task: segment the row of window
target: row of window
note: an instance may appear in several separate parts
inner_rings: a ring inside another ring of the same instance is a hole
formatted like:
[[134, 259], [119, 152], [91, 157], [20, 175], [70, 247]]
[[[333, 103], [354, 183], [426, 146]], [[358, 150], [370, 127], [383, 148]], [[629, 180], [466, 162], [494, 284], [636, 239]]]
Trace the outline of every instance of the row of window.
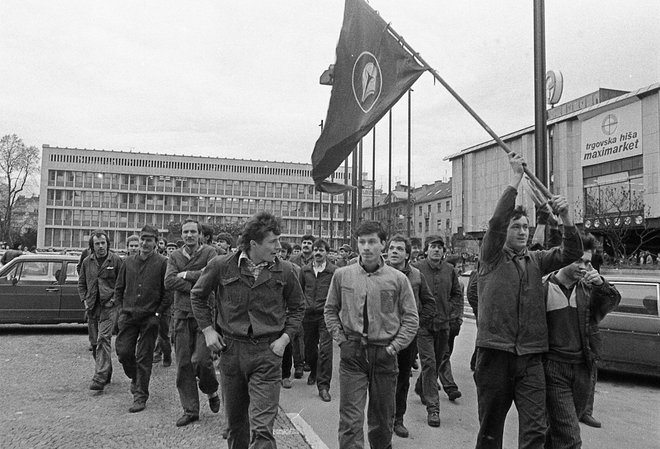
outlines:
[[[113, 157], [89, 155], [65, 154], [58, 154], [52, 153], [49, 161], [70, 164], [88, 164], [108, 166], [116, 166], [137, 167], [161, 169], [218, 172], [230, 173], [259, 174], [279, 176], [311, 177], [311, 169], [273, 167], [268, 165], [264, 165], [265, 161], [245, 161], [248, 165], [242, 165], [226, 163], [214, 163], [159, 159], [147, 159], [143, 157]], [[344, 171], [338, 171], [334, 174], [336, 179], [344, 179]], [[350, 170], [348, 179], [350, 180]]]
[[[118, 190], [175, 193], [183, 193], [261, 197], [314, 199], [318, 199], [318, 194], [312, 184], [307, 184], [276, 182], [227, 180], [199, 178], [177, 178], [157, 176], [121, 174], [117, 173], [105, 173], [81, 172], [58, 170], [49, 170], [49, 187], [66, 187], [81, 189]], [[323, 201], [329, 201], [331, 196], [324, 194]]]

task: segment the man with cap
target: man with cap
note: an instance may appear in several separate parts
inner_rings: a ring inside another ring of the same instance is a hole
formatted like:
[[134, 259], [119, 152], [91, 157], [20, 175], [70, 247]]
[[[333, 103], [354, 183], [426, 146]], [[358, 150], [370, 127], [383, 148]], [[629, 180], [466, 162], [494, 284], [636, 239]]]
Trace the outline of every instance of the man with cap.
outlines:
[[159, 317], [170, 305], [170, 299], [166, 292], [164, 282], [168, 259], [157, 252], [159, 230], [151, 225], [145, 225], [140, 231], [140, 254], [127, 257], [120, 270], [116, 283], [115, 298], [121, 309], [119, 320], [119, 333], [116, 340], [116, 352], [126, 374], [131, 380], [130, 390], [134, 398], [133, 406], [129, 407], [129, 412], [134, 413], [145, 409], [149, 393], [148, 389], [152, 366], [153, 354], [159, 327]]
[[352, 249], [350, 245], [346, 244], [345, 244], [340, 247], [339, 252], [339, 257], [336, 263], [337, 268], [338, 267], [342, 267], [348, 265], [348, 262], [352, 253]]
[[178, 249], [180, 248], [177, 245], [176, 247], [176, 242], [167, 242], [167, 244], [165, 247], [166, 256], [169, 257], [173, 254], [172, 253]]
[[84, 304], [88, 320], [88, 330], [95, 363], [95, 372], [89, 389], [102, 392], [106, 384], [110, 383], [112, 373], [111, 352], [111, 341], [112, 333], [117, 317], [118, 309], [115, 293], [115, 284], [117, 276], [123, 263], [120, 257], [108, 250], [109, 237], [103, 230], [97, 230], [92, 233], [89, 242], [89, 246], [91, 253], [83, 262], [80, 269], [78, 284], [78, 290], [81, 300]]
[[[421, 398], [427, 409], [427, 421], [429, 426], [440, 427], [438, 384], [438, 379], [441, 363], [444, 355], [447, 350], [450, 330], [450, 323], [460, 318], [463, 309], [463, 301], [462, 288], [453, 266], [443, 260], [445, 249], [443, 239], [439, 236], [429, 236], [425, 243], [425, 249], [426, 257], [415, 265], [424, 276], [436, 301], [437, 312], [432, 325], [427, 330], [432, 336], [428, 339], [418, 339], [419, 354], [423, 359], [427, 353], [431, 356], [429, 360], [422, 360], [422, 372], [416, 381], [415, 391]], [[445, 391], [451, 400], [461, 397], [457, 387], [454, 391]], [[422, 347], [425, 343], [433, 346], [428, 348]]]

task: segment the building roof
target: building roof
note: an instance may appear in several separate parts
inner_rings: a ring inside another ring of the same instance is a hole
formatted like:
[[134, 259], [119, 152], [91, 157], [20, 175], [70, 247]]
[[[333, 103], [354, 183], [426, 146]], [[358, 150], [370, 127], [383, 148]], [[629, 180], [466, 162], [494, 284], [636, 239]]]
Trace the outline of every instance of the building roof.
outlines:
[[424, 203], [446, 198], [451, 198], [452, 194], [452, 190], [451, 179], [448, 181], [439, 180], [429, 185], [424, 185], [414, 190], [414, 199], [415, 203]]

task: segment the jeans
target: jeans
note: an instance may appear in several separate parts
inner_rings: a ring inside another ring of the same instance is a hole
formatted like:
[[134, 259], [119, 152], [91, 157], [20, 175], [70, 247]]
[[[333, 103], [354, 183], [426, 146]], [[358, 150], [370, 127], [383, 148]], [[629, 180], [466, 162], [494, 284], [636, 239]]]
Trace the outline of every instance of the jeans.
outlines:
[[134, 314], [122, 312], [119, 318], [119, 333], [116, 339], [116, 350], [119, 361], [122, 365], [125, 373], [132, 381], [135, 386], [134, 400], [146, 402], [149, 396], [148, 389], [152, 367], [153, 355], [156, 339], [158, 334], [159, 318], [153, 314]]
[[546, 359], [544, 365], [546, 383], [548, 431], [545, 447], [549, 449], [579, 449], [582, 444], [580, 433], [579, 418], [584, 412], [587, 405], [589, 393], [592, 385], [591, 373], [585, 364], [572, 364]]
[[447, 349], [447, 344], [449, 333], [449, 329], [444, 329], [437, 331], [430, 331], [425, 328], [420, 328], [417, 337], [417, 342], [422, 371], [416, 382], [415, 391], [421, 394], [426, 404], [427, 412], [439, 412], [438, 375], [439, 366], [443, 356]]
[[186, 415], [199, 416], [200, 405], [197, 380], [199, 379], [199, 389], [207, 395], [214, 393], [218, 390], [218, 383], [210, 352], [206, 345], [205, 339], [194, 317], [193, 318], [176, 319], [174, 332], [176, 352], [175, 352], [177, 368], [176, 384], [181, 404]]
[[227, 349], [220, 356], [221, 387], [224, 392], [228, 434], [227, 443], [229, 449], [276, 449], [276, 444], [273, 432], [273, 427], [278, 411], [281, 381], [281, 371], [282, 359], [271, 350], [269, 341], [256, 342], [239, 340], [226, 337]]
[[97, 305], [89, 314], [88, 319], [88, 325], [90, 340], [93, 335], [94, 341], [92, 345], [95, 362], [95, 373], [93, 377], [93, 381], [103, 384], [110, 381], [112, 374], [111, 349], [111, 343], [112, 331], [116, 321], [119, 308], [116, 306], [110, 308], [106, 308], [101, 305]]
[[323, 316], [316, 320], [303, 321], [305, 357], [306, 362], [309, 363], [311, 369], [310, 376], [316, 378], [316, 382], [319, 390], [324, 389], [329, 390], [331, 381], [333, 360], [333, 345], [332, 338], [328, 331]]
[[395, 393], [398, 370], [397, 365], [397, 358], [388, 354], [384, 346], [364, 345], [359, 341], [348, 340], [340, 346], [340, 398], [339, 413], [340, 417], [338, 437], [340, 449], [362, 449], [364, 445], [364, 436], [363, 427], [365, 406], [368, 394], [369, 399], [367, 411], [368, 435], [369, 444], [372, 448], [385, 449], [391, 448], [395, 402]]
[[476, 369], [474, 375], [477, 391], [479, 420], [480, 426], [476, 445], [477, 449], [502, 448], [502, 439], [505, 420], [512, 403], [515, 402], [519, 417], [518, 448], [523, 449], [539, 449], [544, 447], [546, 430], [546, 397], [545, 378], [541, 354], [517, 355], [509, 352], [479, 347], [477, 355]]

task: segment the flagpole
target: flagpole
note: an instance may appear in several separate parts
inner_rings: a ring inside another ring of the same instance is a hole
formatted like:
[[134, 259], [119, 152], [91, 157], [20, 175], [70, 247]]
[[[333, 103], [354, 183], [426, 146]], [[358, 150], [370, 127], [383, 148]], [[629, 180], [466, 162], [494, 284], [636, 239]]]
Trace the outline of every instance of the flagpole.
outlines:
[[[387, 29], [414, 58], [432, 74], [437, 81], [445, 87], [449, 92], [467, 111], [498, 144], [507, 154], [514, 152], [481, 118], [460, 96], [420, 55], [417, 51], [416, 53], [413, 48], [388, 24]], [[552, 198], [552, 194], [548, 189], [525, 165], [524, 170], [525, 174], [531, 179], [548, 199]]]
[[357, 206], [358, 214], [358, 224], [362, 222], [362, 205], [363, 183], [362, 173], [363, 169], [363, 140], [361, 139], [359, 144], [358, 163], [358, 208]]
[[392, 220], [392, 211], [391, 207], [392, 201], [392, 110], [391, 107], [388, 113], [389, 119], [389, 145], [388, 168], [388, 196], [389, 198], [387, 208], [388, 227], [387, 229], [388, 237], [391, 236]]
[[411, 157], [412, 153], [411, 144], [411, 95], [413, 90], [409, 88], [408, 93], [408, 174], [408, 197], [406, 214], [407, 230], [407, 237], [410, 238], [411, 236], [411, 197], [412, 193], [411, 170]]
[[376, 125], [374, 125], [372, 132], [373, 141], [372, 158], [372, 193], [371, 198], [372, 196], [371, 220], [375, 220], [375, 177], [376, 161], [375, 163], [376, 155]]

